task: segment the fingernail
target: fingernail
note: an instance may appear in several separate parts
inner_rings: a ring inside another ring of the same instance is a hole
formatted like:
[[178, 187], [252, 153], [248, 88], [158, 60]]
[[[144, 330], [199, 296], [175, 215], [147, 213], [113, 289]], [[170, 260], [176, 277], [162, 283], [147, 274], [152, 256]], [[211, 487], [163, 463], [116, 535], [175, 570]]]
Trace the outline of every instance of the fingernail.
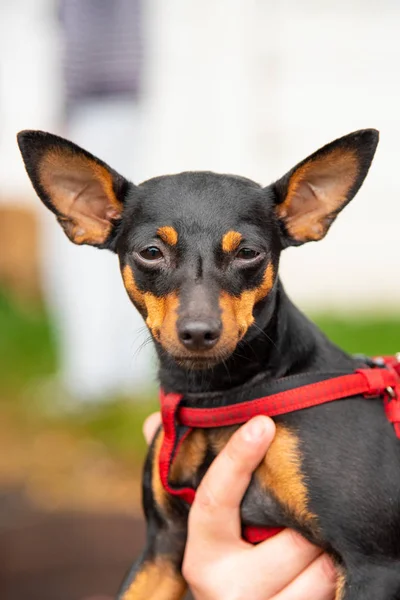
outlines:
[[243, 438], [248, 442], [255, 442], [259, 441], [266, 435], [268, 426], [268, 421], [265, 417], [256, 417], [251, 420], [243, 426], [242, 431]]

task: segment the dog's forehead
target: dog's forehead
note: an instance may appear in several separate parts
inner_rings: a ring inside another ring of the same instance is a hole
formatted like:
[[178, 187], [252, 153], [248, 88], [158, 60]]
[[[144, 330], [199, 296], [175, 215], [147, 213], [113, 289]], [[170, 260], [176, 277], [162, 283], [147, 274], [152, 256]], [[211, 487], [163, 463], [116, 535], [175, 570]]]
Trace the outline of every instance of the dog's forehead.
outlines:
[[149, 180], [139, 186], [141, 210], [146, 217], [156, 221], [172, 221], [189, 224], [207, 225], [209, 222], [225, 224], [233, 224], [243, 219], [250, 218], [255, 206], [260, 203], [266, 207], [266, 200], [264, 191], [258, 184], [248, 179], [230, 175], [223, 175], [210, 172], [185, 172], [179, 174], [160, 177]]
[[208, 172], [187, 172], [174, 175], [169, 175], [149, 180], [141, 184], [140, 188], [143, 193], [143, 209], [147, 212], [151, 212], [155, 219], [159, 216], [182, 219], [191, 218], [195, 215], [200, 220], [210, 215], [215, 219], [218, 216], [225, 216], [227, 209], [232, 217], [240, 217], [244, 208], [261, 199], [262, 189], [258, 184], [251, 180], [231, 175], [224, 175]]

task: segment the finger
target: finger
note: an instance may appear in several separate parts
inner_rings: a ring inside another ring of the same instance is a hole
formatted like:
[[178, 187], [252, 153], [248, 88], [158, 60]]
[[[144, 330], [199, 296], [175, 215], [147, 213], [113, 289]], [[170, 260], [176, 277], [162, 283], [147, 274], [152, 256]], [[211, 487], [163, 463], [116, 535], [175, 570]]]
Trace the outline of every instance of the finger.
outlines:
[[161, 416], [160, 412], [156, 412], [147, 417], [143, 425], [143, 433], [147, 443], [150, 444], [158, 428], [161, 423]]
[[336, 595], [337, 577], [337, 573], [332, 561], [327, 555], [321, 555], [307, 568], [303, 572], [278, 594], [274, 596], [274, 600], [308, 600], [311, 598], [314, 600], [334, 600]]
[[[271, 579], [269, 581], [269, 589], [272, 594], [276, 594], [285, 588], [319, 557], [322, 553], [322, 549], [312, 544], [298, 533], [289, 529], [285, 530], [259, 545], [252, 552], [252, 561], [267, 565], [273, 565], [273, 571]], [[267, 569], [265, 574], [268, 576]]]
[[205, 475], [197, 491], [195, 500], [189, 516], [189, 530], [194, 534], [198, 533], [201, 538], [213, 536], [220, 541], [224, 534], [237, 536], [240, 529], [239, 508], [243, 496], [249, 484], [253, 472], [263, 458], [273, 438], [275, 431], [273, 420], [263, 416], [257, 416], [240, 428], [231, 438], [226, 446], [216, 458]]

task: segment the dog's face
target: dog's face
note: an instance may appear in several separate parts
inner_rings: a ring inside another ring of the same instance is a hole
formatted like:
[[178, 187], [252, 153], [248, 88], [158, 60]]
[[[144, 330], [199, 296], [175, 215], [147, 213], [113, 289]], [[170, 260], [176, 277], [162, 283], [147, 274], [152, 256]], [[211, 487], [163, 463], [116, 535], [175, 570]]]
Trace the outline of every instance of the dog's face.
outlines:
[[19, 133], [18, 140], [27, 170], [36, 191], [48, 208], [53, 211], [71, 241], [110, 249], [118, 253], [123, 280], [130, 298], [143, 316], [156, 343], [180, 364], [189, 368], [208, 368], [229, 357], [254, 324], [255, 314], [268, 300], [276, 282], [280, 252], [285, 247], [323, 238], [338, 213], [354, 196], [366, 176], [378, 142], [378, 132], [364, 129], [332, 142], [303, 161], [276, 183], [264, 188], [246, 178], [203, 172], [190, 172], [151, 179], [136, 187], [99, 160], [70, 142], [47, 133], [30, 131]]
[[253, 320], [253, 306], [268, 295], [274, 283], [280, 247], [278, 224], [273, 212], [272, 196], [253, 182], [244, 179], [210, 173], [184, 173], [177, 175], [152, 179], [133, 190], [121, 224], [121, 233], [117, 245], [124, 282], [131, 299], [143, 314], [154, 338], [181, 364], [192, 367], [210, 366], [229, 356], [246, 333]]

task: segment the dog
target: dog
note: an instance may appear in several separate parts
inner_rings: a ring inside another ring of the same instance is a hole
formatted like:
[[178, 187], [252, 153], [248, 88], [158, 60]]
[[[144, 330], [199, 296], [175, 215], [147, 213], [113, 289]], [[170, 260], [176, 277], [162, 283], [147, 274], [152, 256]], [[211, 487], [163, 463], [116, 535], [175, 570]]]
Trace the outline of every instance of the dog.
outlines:
[[[189, 172], [153, 178], [135, 186], [99, 159], [65, 139], [40, 131], [20, 131], [18, 141], [27, 172], [38, 196], [53, 213], [71, 241], [117, 252], [123, 280], [130, 299], [144, 318], [154, 341], [160, 363], [159, 378], [164, 393], [185, 396], [189, 405], [211, 407], [233, 396], [241, 401], [254, 398], [267, 386], [282, 379], [327, 371], [353, 372], [361, 363], [334, 345], [289, 299], [277, 274], [282, 249], [322, 239], [338, 214], [356, 194], [368, 173], [380, 137], [376, 129], [359, 130], [332, 142], [312, 154], [267, 188], [243, 177], [207, 172]], [[337, 600], [394, 600], [400, 598], [400, 443], [379, 399], [367, 401], [360, 395], [276, 417], [276, 436], [267, 455], [255, 473], [241, 506], [242, 524], [293, 528], [332, 555], [339, 569]], [[189, 503], [167, 492], [157, 469], [164, 435], [161, 428], [150, 447], [144, 470], [143, 501], [148, 527], [147, 546], [122, 585], [119, 598], [126, 600], [177, 599], [184, 597], [187, 586], [180, 572], [186, 539]], [[195, 428], [182, 440], [170, 466], [170, 486], [196, 488], [209, 465], [239, 425], [225, 427]]]

